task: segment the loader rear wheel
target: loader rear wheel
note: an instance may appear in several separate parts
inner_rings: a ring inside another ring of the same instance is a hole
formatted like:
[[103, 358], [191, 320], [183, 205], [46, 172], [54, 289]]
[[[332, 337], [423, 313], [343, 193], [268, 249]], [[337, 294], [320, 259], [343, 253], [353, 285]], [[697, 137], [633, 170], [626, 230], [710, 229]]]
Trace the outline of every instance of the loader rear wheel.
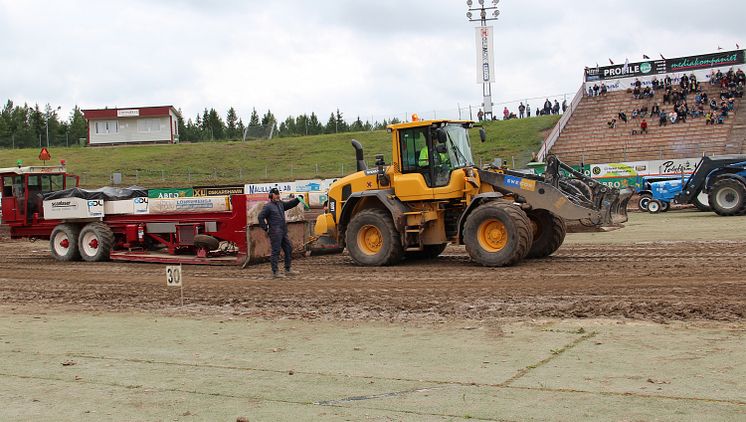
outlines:
[[533, 242], [526, 258], [543, 258], [548, 256], [555, 252], [562, 244], [566, 235], [566, 225], [564, 219], [553, 214], [547, 210], [539, 209], [528, 211], [527, 214], [532, 223], [533, 233]]
[[746, 193], [744, 185], [737, 180], [727, 178], [716, 182], [712, 187], [709, 194], [709, 204], [716, 213], [721, 216], [730, 216], [737, 215], [744, 209], [744, 197]]
[[447, 247], [447, 243], [442, 244], [432, 245], [424, 245], [424, 249], [422, 251], [406, 253], [406, 258], [415, 260], [422, 259], [434, 259], [438, 257]]
[[83, 260], [90, 262], [98, 262], [108, 260], [114, 241], [114, 235], [110, 227], [103, 223], [99, 222], [95, 222], [87, 225], [81, 230], [79, 240], [78, 249]]
[[402, 258], [404, 253], [399, 234], [390, 215], [385, 211], [377, 209], [368, 209], [360, 212], [353, 217], [347, 228], [345, 236], [347, 248], [351, 257], [356, 264], [367, 266], [381, 266], [397, 264]]
[[478, 206], [468, 217], [464, 227], [464, 241], [467, 251], [472, 259], [478, 263], [487, 266], [494, 267], [514, 265], [526, 256], [532, 244], [533, 239], [530, 220], [524, 211], [514, 205], [505, 202], [493, 201]]
[[60, 224], [53, 229], [50, 238], [50, 248], [52, 256], [59, 261], [76, 261], [81, 259], [78, 249], [78, 242], [80, 231], [79, 227], [71, 224]]

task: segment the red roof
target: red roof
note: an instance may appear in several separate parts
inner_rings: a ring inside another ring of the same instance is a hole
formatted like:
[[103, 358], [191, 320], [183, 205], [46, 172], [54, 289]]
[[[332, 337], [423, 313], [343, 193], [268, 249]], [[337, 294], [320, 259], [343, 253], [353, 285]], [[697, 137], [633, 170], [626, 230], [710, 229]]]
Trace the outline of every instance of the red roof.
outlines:
[[[167, 105], [165, 106], [131, 107], [123, 108], [116, 108], [94, 109], [82, 110], [83, 115], [87, 120], [98, 119], [108, 119], [122, 117], [155, 117], [168, 116], [170, 111], [172, 111], [176, 114], [178, 114], [177, 110], [172, 105]], [[135, 115], [122, 116], [118, 115], [120, 110], [125, 111], [138, 111]]]

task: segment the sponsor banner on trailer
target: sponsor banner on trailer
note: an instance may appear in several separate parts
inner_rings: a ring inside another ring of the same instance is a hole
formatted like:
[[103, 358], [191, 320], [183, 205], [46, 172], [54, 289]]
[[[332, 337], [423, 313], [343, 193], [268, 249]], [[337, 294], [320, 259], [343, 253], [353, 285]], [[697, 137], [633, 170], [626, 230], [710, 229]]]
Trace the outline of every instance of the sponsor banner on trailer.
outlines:
[[295, 191], [295, 182], [276, 182], [274, 183], [269, 183], [247, 184], [244, 187], [244, 192], [247, 194], [257, 194], [262, 193], [266, 195], [273, 188], [277, 188], [282, 192], [291, 192]]
[[245, 192], [245, 186], [197, 186], [193, 188], [193, 196], [196, 197], [219, 196], [226, 196], [244, 194]]
[[148, 198], [171, 198], [190, 197], [194, 196], [193, 188], [185, 188], [181, 189], [148, 189]]

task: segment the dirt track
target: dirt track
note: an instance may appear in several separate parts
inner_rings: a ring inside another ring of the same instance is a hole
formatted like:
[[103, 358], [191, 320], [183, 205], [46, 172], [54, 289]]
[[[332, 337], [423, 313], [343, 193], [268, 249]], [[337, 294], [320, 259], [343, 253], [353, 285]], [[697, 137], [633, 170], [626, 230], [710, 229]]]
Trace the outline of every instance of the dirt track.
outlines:
[[[506, 317], [623, 317], [656, 321], [701, 319], [731, 321], [746, 317], [746, 282], [743, 277], [746, 258], [746, 241], [721, 241], [606, 245], [566, 244], [551, 258], [524, 262], [517, 267], [492, 269], [480, 267], [469, 262], [462, 248], [451, 247], [436, 261], [411, 263], [387, 268], [358, 268], [345, 255], [305, 258], [295, 263], [304, 276], [279, 282], [267, 279], [267, 264], [242, 270], [234, 267], [185, 267], [185, 311], [196, 314], [232, 314], [274, 318], [410, 320], [483, 319]], [[176, 311], [178, 303], [178, 289], [166, 289], [162, 266], [149, 264], [97, 263], [58, 263], [48, 256], [46, 242], [4, 241], [0, 242], [0, 303], [7, 305], [63, 307], [84, 310], [151, 310]]]

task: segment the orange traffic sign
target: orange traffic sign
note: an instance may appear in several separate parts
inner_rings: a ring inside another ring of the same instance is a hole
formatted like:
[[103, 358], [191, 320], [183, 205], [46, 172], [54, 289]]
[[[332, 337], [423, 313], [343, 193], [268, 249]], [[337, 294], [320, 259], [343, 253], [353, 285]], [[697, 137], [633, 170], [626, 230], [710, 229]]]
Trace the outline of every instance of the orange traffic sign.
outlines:
[[49, 152], [46, 147], [42, 147], [38, 158], [42, 161], [48, 161], [52, 158], [50, 153]]

